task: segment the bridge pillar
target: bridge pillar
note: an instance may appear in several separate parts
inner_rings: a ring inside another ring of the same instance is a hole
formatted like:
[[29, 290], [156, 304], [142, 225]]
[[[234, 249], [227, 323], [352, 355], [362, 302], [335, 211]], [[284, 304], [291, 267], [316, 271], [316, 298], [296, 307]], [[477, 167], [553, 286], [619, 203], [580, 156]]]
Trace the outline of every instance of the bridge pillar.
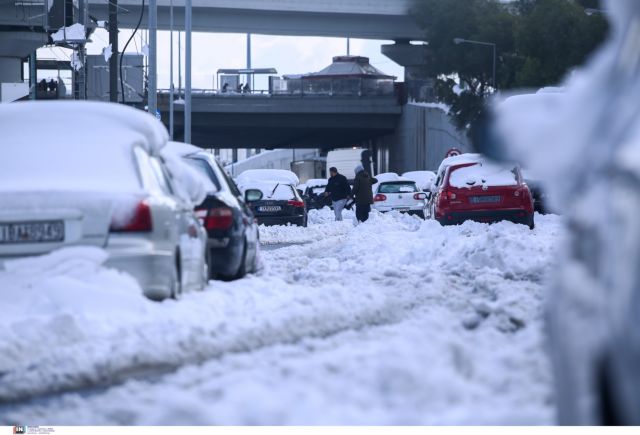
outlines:
[[426, 67], [429, 61], [429, 49], [427, 45], [413, 45], [407, 40], [399, 40], [392, 44], [382, 45], [381, 50], [382, 54], [405, 68], [405, 75], [404, 80], [408, 98], [415, 101], [424, 102], [434, 101], [435, 97], [435, 81], [428, 75]]

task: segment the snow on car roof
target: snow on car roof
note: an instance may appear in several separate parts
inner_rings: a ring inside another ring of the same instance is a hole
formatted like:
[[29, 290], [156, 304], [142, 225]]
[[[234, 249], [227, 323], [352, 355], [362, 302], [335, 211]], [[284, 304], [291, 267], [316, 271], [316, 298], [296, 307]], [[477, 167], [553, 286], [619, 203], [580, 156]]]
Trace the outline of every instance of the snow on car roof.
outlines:
[[305, 183], [307, 187], [316, 187], [325, 186], [328, 184], [328, 180], [326, 179], [310, 179]]
[[464, 164], [471, 163], [476, 163], [484, 160], [485, 158], [483, 155], [475, 153], [467, 153], [459, 155], [446, 158], [442, 161], [436, 174], [440, 174], [443, 169], [448, 166]]
[[118, 104], [91, 102], [56, 101], [52, 102], [23, 102], [0, 105], [0, 129], [2, 136], [0, 151], [3, 157], [0, 161], [0, 187], [2, 191], [64, 190], [106, 192], [128, 192], [137, 191], [142, 187], [133, 151], [134, 147], [145, 149], [149, 154], [158, 155], [168, 140], [168, 134], [164, 126], [154, 117], [142, 111]]
[[250, 182], [278, 182], [291, 184], [295, 186], [299, 185], [299, 179], [296, 174], [288, 170], [272, 169], [254, 169], [250, 170], [247, 170], [241, 173], [237, 178], [237, 184], [246, 184]]
[[49, 147], [65, 147], [58, 150], [68, 152], [68, 146], [141, 146], [154, 155], [167, 144], [168, 138], [167, 130], [160, 121], [146, 112], [120, 104], [99, 102], [75, 101], [37, 101], [0, 105], [0, 127], [3, 137], [3, 143], [12, 145], [36, 143]]
[[188, 144], [180, 142], [170, 141], [166, 144], [166, 149], [171, 152], [182, 157], [191, 155], [206, 151], [201, 148]]

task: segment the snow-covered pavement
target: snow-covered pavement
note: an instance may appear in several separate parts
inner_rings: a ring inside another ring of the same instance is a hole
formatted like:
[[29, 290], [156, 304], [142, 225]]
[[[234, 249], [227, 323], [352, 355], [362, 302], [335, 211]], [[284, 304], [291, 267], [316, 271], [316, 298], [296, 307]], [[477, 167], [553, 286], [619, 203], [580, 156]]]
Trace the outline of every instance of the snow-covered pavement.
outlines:
[[132, 279], [102, 267], [102, 251], [82, 248], [9, 264], [0, 274], [0, 300], [6, 315], [0, 325], [0, 424], [273, 424], [553, 424], [553, 401], [550, 369], [544, 350], [543, 317], [544, 280], [554, 260], [558, 239], [564, 234], [559, 216], [537, 216], [537, 229], [506, 223], [488, 225], [470, 222], [458, 227], [443, 228], [437, 223], [399, 214], [373, 215], [369, 222], [354, 227], [350, 213], [344, 222], [334, 223], [329, 209], [311, 214], [309, 228], [285, 227], [260, 228], [263, 244], [287, 243], [283, 248], [262, 251], [264, 267], [260, 274], [232, 283], [212, 282], [206, 291], [185, 295], [182, 300], [153, 303], [143, 298]]

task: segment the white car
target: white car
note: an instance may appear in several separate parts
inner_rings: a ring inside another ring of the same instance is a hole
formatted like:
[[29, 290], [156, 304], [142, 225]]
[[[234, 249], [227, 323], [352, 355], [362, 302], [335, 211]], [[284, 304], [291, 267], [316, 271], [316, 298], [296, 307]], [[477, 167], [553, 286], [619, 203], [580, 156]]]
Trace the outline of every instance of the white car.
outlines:
[[208, 276], [205, 255], [206, 233], [194, 214], [193, 205], [199, 198], [185, 198], [174, 174], [182, 178], [189, 176], [189, 168], [173, 161], [168, 165], [162, 150], [168, 139], [165, 127], [153, 117], [142, 111], [118, 104], [85, 102], [23, 102], [0, 105], [0, 129], [2, 136], [0, 149], [0, 270], [8, 259], [45, 254], [61, 248], [83, 245], [103, 248], [109, 255], [106, 265], [128, 273], [137, 279], [146, 296], [155, 300], [178, 296], [185, 291], [202, 289]]
[[374, 200], [373, 209], [383, 212], [397, 211], [406, 213], [416, 215], [424, 219], [426, 215], [427, 205], [427, 194], [421, 191], [417, 186], [415, 181], [401, 177], [396, 174], [386, 173], [377, 175], [378, 182], [373, 187]]

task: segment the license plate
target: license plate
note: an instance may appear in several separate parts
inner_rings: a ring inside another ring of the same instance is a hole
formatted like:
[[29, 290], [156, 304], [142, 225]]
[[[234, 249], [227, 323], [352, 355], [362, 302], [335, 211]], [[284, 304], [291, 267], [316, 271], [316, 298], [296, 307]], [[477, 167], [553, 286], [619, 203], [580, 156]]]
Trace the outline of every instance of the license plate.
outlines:
[[392, 210], [394, 210], [403, 212], [401, 211], [410, 211], [410, 207], [397, 207]]
[[59, 242], [64, 240], [65, 233], [64, 228], [64, 221], [58, 221], [29, 222], [21, 223], [6, 223], [0, 224], [0, 244], [33, 243], [40, 243]]
[[258, 211], [261, 212], [277, 212], [282, 210], [282, 207], [280, 206], [260, 206], [262, 207], [258, 207]]
[[469, 199], [472, 204], [497, 203], [501, 201], [501, 196], [473, 196], [469, 198]]

